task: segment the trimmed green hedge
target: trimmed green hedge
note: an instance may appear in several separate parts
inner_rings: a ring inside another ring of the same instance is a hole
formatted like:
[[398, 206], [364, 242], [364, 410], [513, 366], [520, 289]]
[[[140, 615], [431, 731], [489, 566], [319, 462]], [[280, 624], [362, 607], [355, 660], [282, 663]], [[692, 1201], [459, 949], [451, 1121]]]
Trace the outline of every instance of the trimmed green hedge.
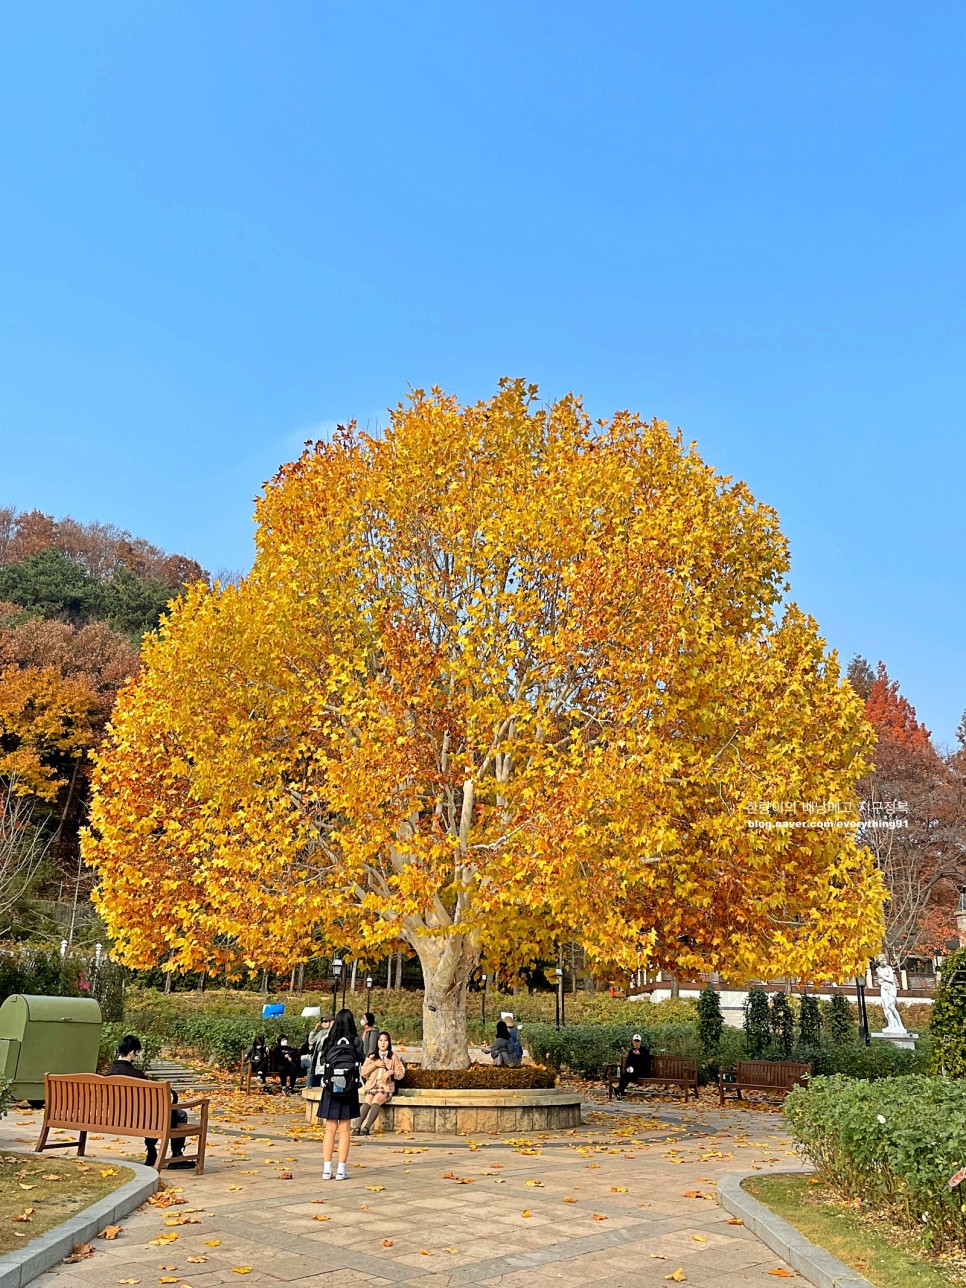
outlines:
[[846, 1200], [860, 1199], [911, 1230], [917, 1230], [931, 1247], [966, 1249], [966, 1200], [962, 1180], [950, 1185], [962, 1168], [966, 1176], [966, 1083], [937, 1077], [909, 1076], [868, 1082], [839, 1076], [813, 1078], [807, 1088], [794, 1088], [786, 1100], [784, 1113], [794, 1135], [822, 1179]]
[[630, 1045], [634, 1032], [641, 1032], [645, 1047], [652, 1053], [696, 1057], [699, 1062], [699, 1078], [705, 1082], [717, 1075], [718, 1068], [732, 1063], [741, 1058], [744, 1050], [743, 1035], [736, 1029], [725, 1027], [721, 1034], [716, 1058], [708, 1059], [704, 1056], [696, 1024], [679, 1022], [644, 1024], [639, 1021], [636, 1025], [569, 1025], [560, 1029], [547, 1025], [526, 1025], [521, 1035], [525, 1045], [534, 1059], [558, 1069], [565, 1068], [585, 1078], [600, 1079], [606, 1066], [617, 1064]]
[[488, 1065], [474, 1064], [464, 1070], [425, 1070], [418, 1065], [408, 1066], [402, 1086], [425, 1089], [475, 1089], [552, 1088], [557, 1084], [554, 1071], [535, 1066], [504, 1067]]

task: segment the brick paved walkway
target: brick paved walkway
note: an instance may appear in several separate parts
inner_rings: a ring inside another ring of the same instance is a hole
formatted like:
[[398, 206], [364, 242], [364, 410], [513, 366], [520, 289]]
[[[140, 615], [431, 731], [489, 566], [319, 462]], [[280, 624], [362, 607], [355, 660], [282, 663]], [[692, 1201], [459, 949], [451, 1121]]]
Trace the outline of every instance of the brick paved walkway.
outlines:
[[[129, 1217], [115, 1242], [97, 1240], [94, 1258], [49, 1272], [38, 1282], [58, 1288], [102, 1288], [121, 1283], [190, 1285], [336, 1285], [497, 1285], [592, 1284], [597, 1288], [661, 1284], [680, 1269], [692, 1285], [738, 1288], [774, 1285], [770, 1270], [789, 1269], [741, 1226], [732, 1225], [715, 1200], [715, 1180], [726, 1170], [787, 1167], [794, 1159], [779, 1116], [750, 1110], [720, 1113], [708, 1103], [686, 1109], [667, 1100], [648, 1106], [587, 1106], [591, 1120], [574, 1132], [528, 1138], [373, 1137], [352, 1147], [348, 1183], [323, 1182], [318, 1130], [304, 1126], [301, 1101], [265, 1103], [228, 1094], [218, 1100], [205, 1177], [165, 1172], [165, 1181], [184, 1202], [164, 1210], [147, 1205]], [[41, 1115], [15, 1112], [0, 1123], [0, 1147], [29, 1150]], [[130, 1141], [91, 1138], [90, 1155], [113, 1161], [132, 1154]]]

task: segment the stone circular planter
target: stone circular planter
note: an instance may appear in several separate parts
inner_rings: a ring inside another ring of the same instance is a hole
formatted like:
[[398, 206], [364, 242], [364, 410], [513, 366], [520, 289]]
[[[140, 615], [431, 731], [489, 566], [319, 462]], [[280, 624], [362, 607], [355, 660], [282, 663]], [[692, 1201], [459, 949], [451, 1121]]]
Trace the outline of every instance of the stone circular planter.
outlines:
[[[581, 1123], [581, 1098], [578, 1093], [557, 1089], [487, 1089], [447, 1090], [401, 1088], [384, 1108], [379, 1120], [382, 1131], [400, 1133], [433, 1133], [471, 1135], [483, 1132], [500, 1132], [515, 1133], [569, 1129]], [[319, 1087], [303, 1090], [307, 1121], [313, 1122], [321, 1095]]]

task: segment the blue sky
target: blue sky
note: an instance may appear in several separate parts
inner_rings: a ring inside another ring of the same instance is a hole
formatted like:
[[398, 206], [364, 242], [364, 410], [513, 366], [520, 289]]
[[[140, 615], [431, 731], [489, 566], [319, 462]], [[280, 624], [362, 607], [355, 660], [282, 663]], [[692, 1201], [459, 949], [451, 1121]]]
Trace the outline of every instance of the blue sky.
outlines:
[[710, 462], [777, 508], [792, 546], [792, 593], [842, 654], [882, 658], [939, 739], [949, 743], [966, 702], [966, 607], [962, 596], [966, 259], [966, 8], [960, 3], [581, 3], [227, 3], [50, 3], [0, 8], [0, 503], [115, 523], [217, 570], [251, 563], [251, 498], [303, 440], [350, 416], [377, 426], [410, 386], [440, 385], [467, 401], [491, 394], [503, 373], [538, 382], [547, 397], [577, 390], [595, 416], [626, 406], [679, 425]]

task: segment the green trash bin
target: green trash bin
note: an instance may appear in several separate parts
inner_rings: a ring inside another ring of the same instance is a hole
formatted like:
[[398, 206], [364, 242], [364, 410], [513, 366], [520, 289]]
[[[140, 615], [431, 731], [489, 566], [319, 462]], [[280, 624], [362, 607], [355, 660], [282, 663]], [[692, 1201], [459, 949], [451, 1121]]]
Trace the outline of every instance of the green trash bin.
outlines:
[[13, 1094], [38, 1106], [44, 1103], [44, 1073], [92, 1073], [96, 1071], [102, 1024], [100, 1006], [95, 999], [87, 998], [11, 995], [0, 1006], [0, 1076], [11, 1081]]

